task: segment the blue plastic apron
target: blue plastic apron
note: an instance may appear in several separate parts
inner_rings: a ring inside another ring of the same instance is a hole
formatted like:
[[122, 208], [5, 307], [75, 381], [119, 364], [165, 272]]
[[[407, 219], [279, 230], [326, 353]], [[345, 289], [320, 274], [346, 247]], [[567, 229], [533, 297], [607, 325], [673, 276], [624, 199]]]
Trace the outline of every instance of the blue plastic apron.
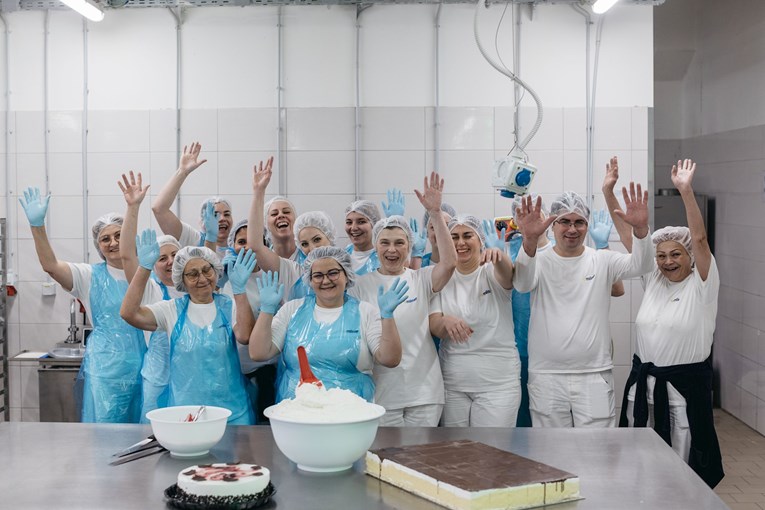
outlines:
[[214, 294], [213, 296], [217, 311], [216, 317], [211, 325], [204, 327], [197, 326], [186, 318], [190, 299], [188, 295], [175, 300], [178, 317], [171, 336], [169, 353], [170, 365], [168, 385], [167, 405], [211, 405], [230, 409], [233, 413], [229, 418], [228, 423], [249, 425], [254, 424], [254, 415], [246, 389], [244, 377], [241, 372], [236, 344], [229, 318], [232, 310], [231, 299], [224, 295]]
[[[532, 427], [529, 405], [527, 384], [528, 380], [528, 333], [530, 317], [530, 293], [521, 293], [513, 289], [511, 299], [515, 338], [521, 364], [521, 400], [516, 423], [516, 427]], [[522, 237], [518, 235], [510, 239], [509, 246], [511, 259], [514, 263], [522, 245]]]
[[[363, 275], [372, 272], [376, 270], [380, 267], [380, 262], [376, 250], [373, 250], [370, 255], [362, 266], [354, 272], [358, 275]], [[352, 255], [354, 248], [352, 244], [351, 244], [346, 247], [346, 252]]]
[[[149, 346], [144, 358], [143, 367], [141, 371], [142, 381], [142, 391], [143, 395], [140, 422], [147, 424], [146, 413], [157, 408], [167, 407], [167, 397], [165, 391], [169, 381], [169, 340], [165, 331], [158, 329], [150, 334]], [[162, 283], [152, 272], [152, 279], [157, 282], [163, 294], [163, 301], [171, 300], [166, 284]]]
[[83, 386], [81, 422], [98, 423], [138, 423], [141, 404], [141, 380], [140, 373], [146, 347], [143, 332], [127, 324], [118, 314], [128, 286], [125, 280], [115, 280], [109, 273], [105, 262], [93, 266], [90, 289], [91, 318], [94, 328], [88, 339], [87, 347], [78, 378]]
[[321, 380], [327, 389], [338, 387], [349, 390], [369, 401], [373, 400], [375, 386], [371, 376], [358, 371], [356, 366], [361, 348], [361, 340], [359, 302], [346, 294], [340, 317], [332, 323], [321, 323], [314, 320], [315, 296], [308, 296], [290, 319], [281, 356], [283, 368], [278, 376], [276, 403], [286, 398], [295, 398], [295, 389], [301, 377], [297, 355], [297, 347], [302, 345], [305, 349], [314, 375]]

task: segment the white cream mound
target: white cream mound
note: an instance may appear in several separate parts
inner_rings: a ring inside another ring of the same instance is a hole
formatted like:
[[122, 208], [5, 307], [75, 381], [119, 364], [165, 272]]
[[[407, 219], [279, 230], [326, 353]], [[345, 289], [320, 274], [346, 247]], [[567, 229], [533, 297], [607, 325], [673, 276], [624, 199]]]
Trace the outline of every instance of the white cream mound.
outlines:
[[268, 486], [270, 479], [270, 472], [267, 468], [257, 465], [240, 463], [214, 464], [192, 466], [181, 471], [178, 475], [177, 482], [178, 488], [190, 495], [197, 496], [229, 497], [252, 496], [261, 492]]
[[296, 397], [292, 399], [285, 399], [271, 409], [269, 417], [294, 422], [317, 423], [341, 423], [363, 421], [380, 417], [380, 407], [370, 403], [348, 390], [337, 388], [327, 389], [311, 384], [303, 384], [296, 389]]

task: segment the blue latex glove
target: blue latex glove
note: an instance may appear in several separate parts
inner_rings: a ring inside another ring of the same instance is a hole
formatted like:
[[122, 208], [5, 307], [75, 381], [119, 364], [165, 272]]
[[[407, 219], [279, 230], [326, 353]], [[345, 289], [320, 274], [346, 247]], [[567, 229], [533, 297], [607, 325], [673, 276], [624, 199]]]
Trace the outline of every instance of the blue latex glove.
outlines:
[[233, 265], [229, 267], [228, 275], [234, 295], [238, 294], [242, 294], [246, 292], [246, 285], [253, 271], [256, 264], [256, 257], [253, 251], [249, 249], [247, 250], [241, 249]]
[[483, 220], [482, 225], [485, 237], [485, 248], [495, 248], [504, 251], [506, 250], [505, 242], [506, 230], [505, 228], [502, 229], [498, 238], [496, 231], [492, 222], [488, 220]]
[[40, 199], [40, 190], [36, 187], [28, 187], [23, 193], [24, 199], [19, 198], [19, 201], [28, 219], [30, 226], [37, 227], [43, 227], [46, 215], [50, 198], [50, 195]]
[[422, 258], [425, 252], [428, 240], [426, 232], [424, 230], [420, 231], [418, 223], [415, 218], [410, 218], [410, 227], [413, 233], [413, 244], [411, 257], [417, 257]]
[[261, 277], [257, 279], [257, 283], [260, 295], [260, 311], [274, 315], [278, 309], [284, 294], [284, 284], [280, 284], [278, 272], [273, 272], [269, 271], [264, 273]]
[[153, 269], [155, 263], [160, 257], [160, 248], [157, 239], [156, 232], [152, 229], [146, 229], [136, 236], [136, 247], [139, 265], [144, 268], [150, 271]]
[[610, 235], [613, 225], [613, 221], [610, 216], [610, 214], [604, 209], [593, 211], [591, 218], [591, 221], [589, 225], [589, 233], [595, 245], [595, 249], [604, 249], [608, 248]]
[[406, 293], [409, 289], [408, 284], [404, 281], [397, 277], [387, 292], [384, 292], [382, 285], [378, 287], [378, 304], [380, 311], [381, 319], [393, 318], [393, 314], [398, 305], [405, 301], [408, 297]]
[[229, 280], [229, 275], [237, 259], [237, 255], [234, 249], [229, 247], [230, 248], [226, 248], [226, 254], [222, 260], [223, 270], [217, 282], [217, 287], [222, 289]]
[[203, 213], [203, 221], [205, 229], [205, 240], [213, 243], [217, 243], [219, 228], [217, 214], [214, 209], [214, 205], [210, 202], [206, 203]]
[[404, 204], [405, 206], [404, 197], [401, 191], [395, 188], [392, 188], [387, 191], [388, 206], [385, 202], [381, 202], [385, 216], [388, 217], [395, 215], [404, 216]]

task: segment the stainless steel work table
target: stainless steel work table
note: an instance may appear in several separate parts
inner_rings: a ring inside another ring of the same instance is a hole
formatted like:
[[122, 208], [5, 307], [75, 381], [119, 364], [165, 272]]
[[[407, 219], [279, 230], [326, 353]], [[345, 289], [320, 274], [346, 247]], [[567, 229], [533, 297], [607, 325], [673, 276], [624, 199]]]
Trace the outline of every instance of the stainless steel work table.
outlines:
[[[174, 483], [178, 472], [187, 466], [199, 463], [241, 461], [261, 464], [269, 468], [277, 492], [266, 508], [281, 508], [289, 510], [404, 509], [437, 509], [441, 507], [363, 474], [363, 462], [357, 462], [352, 470], [337, 474], [317, 475], [300, 472], [277, 450], [269, 427], [229, 426], [223, 439], [207, 456], [188, 460], [176, 459], [165, 453], [144, 458], [119, 466], [109, 466], [113, 453], [138, 441], [150, 433], [150, 427], [142, 425], [108, 425], [12, 422], [0, 424], [0, 509], [164, 509], [163, 490]], [[617, 510], [640, 509], [724, 509], [728, 507], [649, 429], [534, 429], [380, 428], [373, 448], [457, 439], [473, 439], [575, 473], [580, 477], [583, 500], [549, 507], [557, 510], [580, 509]]]

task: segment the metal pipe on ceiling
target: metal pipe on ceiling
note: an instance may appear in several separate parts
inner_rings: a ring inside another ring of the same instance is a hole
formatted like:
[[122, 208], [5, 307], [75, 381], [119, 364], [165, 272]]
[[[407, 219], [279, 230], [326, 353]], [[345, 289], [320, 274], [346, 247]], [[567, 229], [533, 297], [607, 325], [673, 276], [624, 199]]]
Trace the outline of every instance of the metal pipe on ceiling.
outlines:
[[83, 193], [82, 197], [83, 203], [83, 255], [82, 260], [89, 261], [88, 224], [88, 198], [89, 194], [88, 185], [88, 145], [87, 141], [88, 129], [88, 96], [89, 92], [88, 87], [88, 28], [87, 21], [84, 17], [82, 21], [83, 33], [83, 98], [82, 121], [82, 175]]

